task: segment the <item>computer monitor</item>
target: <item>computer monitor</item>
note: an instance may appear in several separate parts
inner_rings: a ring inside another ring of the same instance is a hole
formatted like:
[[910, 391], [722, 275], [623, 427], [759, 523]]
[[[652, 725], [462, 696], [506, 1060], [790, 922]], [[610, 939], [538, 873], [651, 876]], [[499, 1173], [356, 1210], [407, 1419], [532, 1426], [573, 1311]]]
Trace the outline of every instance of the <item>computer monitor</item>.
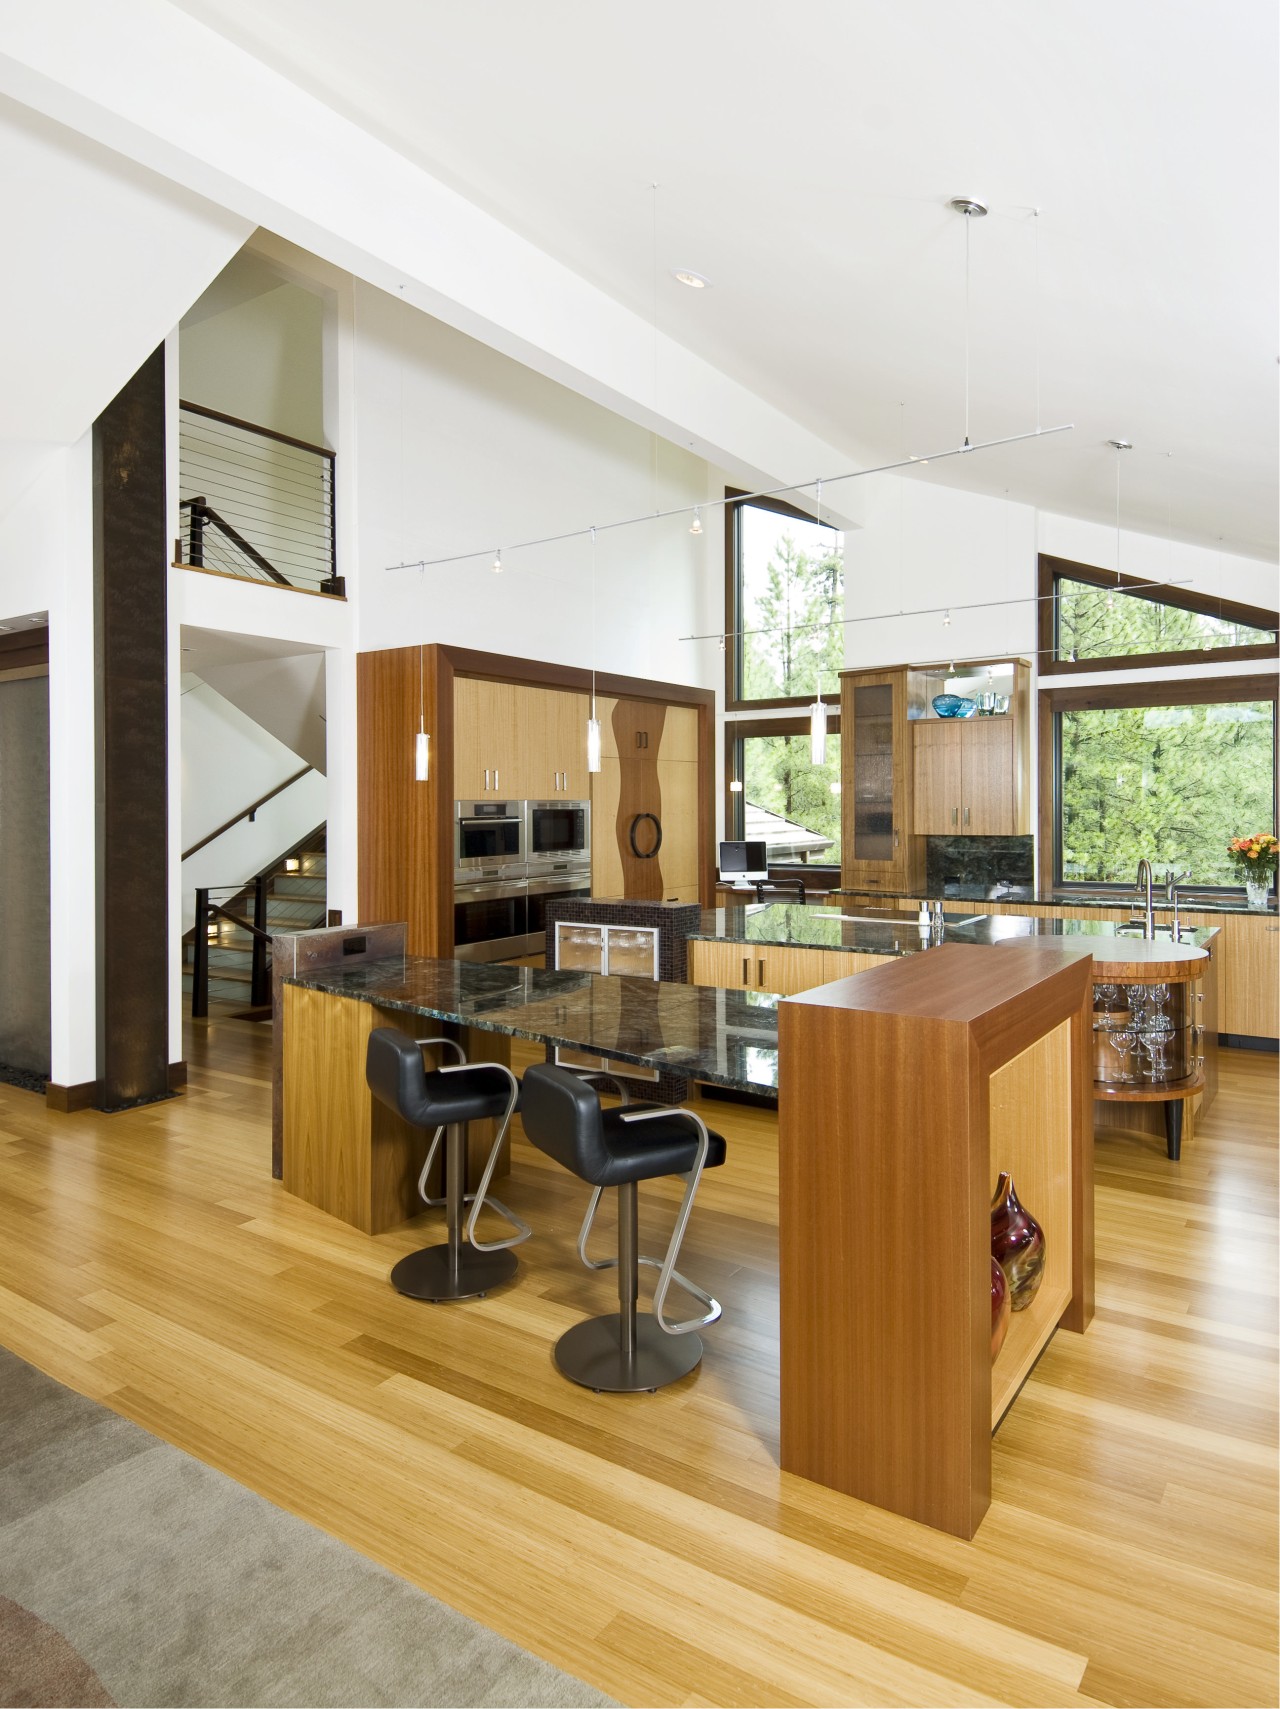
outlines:
[[720, 845], [719, 867], [721, 882], [745, 889], [768, 878], [767, 851], [765, 841], [722, 841]]

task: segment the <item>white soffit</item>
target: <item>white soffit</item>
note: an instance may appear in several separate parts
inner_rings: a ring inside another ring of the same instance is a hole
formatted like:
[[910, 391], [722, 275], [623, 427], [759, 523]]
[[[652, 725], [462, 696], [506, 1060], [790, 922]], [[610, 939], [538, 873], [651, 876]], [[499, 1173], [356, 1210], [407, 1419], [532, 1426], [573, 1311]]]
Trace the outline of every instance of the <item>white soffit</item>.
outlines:
[[245, 221], [12, 101], [0, 96], [0, 158], [3, 162], [3, 216], [7, 264], [0, 272], [0, 440], [10, 448], [4, 465], [34, 470], [55, 447], [75, 442], [173, 328], [187, 308], [243, 244], [253, 227]]
[[[284, 77], [163, 0], [48, 0], [36, 8], [20, 0], [0, 0], [0, 91], [369, 281], [720, 466], [747, 485], [809, 480], [866, 462], [839, 449], [669, 337], [657, 338], [647, 320]], [[855, 488], [825, 495], [832, 516], [854, 522], [862, 502]]]
[[[963, 417], [963, 220], [943, 205], [952, 194], [982, 195], [992, 213], [972, 227], [972, 430], [981, 439], [1034, 425], [1038, 342], [1041, 422], [1076, 421], [1069, 438], [933, 467], [927, 477], [1106, 522], [1114, 516], [1114, 435], [1134, 441], [1122, 474], [1125, 525], [1253, 555], [1275, 553], [1277, 502], [1277, 12], [1272, 0], [1065, 0], [1054, 6], [1018, 0], [812, 0], [805, 7], [737, 0], [651, 0], [642, 8], [581, 0], [361, 0], [176, 0], [180, 6], [437, 176], [648, 322], [654, 310], [650, 184], [659, 182], [657, 300], [661, 330], [856, 462], [955, 443]], [[680, 266], [708, 275], [712, 290], [688, 292], [669, 277]], [[645, 397], [644, 339], [638, 340], [630, 388]]]

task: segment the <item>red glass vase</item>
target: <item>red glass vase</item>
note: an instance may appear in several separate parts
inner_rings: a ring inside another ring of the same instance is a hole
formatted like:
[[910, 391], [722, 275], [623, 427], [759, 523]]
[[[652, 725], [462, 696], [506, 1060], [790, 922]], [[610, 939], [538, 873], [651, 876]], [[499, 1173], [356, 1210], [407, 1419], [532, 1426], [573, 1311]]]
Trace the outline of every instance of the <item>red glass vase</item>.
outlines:
[[1011, 1316], [1010, 1295], [1005, 1273], [994, 1257], [991, 1260], [991, 1357], [993, 1364], [1006, 1338]]
[[1030, 1303], [1042, 1280], [1045, 1262], [1045, 1238], [1041, 1227], [1019, 1202], [1011, 1177], [1002, 1171], [998, 1180], [991, 1206], [992, 1255], [1004, 1271], [1009, 1287], [1011, 1309], [1016, 1312], [1025, 1309]]

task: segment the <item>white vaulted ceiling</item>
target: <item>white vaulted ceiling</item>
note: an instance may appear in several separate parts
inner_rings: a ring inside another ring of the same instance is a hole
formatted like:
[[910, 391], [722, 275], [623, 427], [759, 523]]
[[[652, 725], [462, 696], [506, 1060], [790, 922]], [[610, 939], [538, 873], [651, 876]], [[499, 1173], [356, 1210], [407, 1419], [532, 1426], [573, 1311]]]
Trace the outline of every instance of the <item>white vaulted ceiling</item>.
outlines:
[[[1156, 0], [972, 1], [884, 0], [650, 0], [642, 7], [592, 1], [361, 0], [177, 0], [181, 7], [438, 177], [834, 446], [889, 456], [958, 444], [964, 428], [964, 221], [944, 206], [954, 193], [984, 196], [992, 214], [972, 227], [971, 437], [1027, 431], [1039, 424], [1076, 423], [1069, 437], [933, 466], [930, 477], [1105, 521], [1114, 518], [1114, 434], [1135, 442], [1124, 466], [1124, 525], [1269, 557], [1276, 551], [1277, 23], [1271, 0]], [[674, 266], [706, 273], [714, 288], [694, 293], [670, 279]]]

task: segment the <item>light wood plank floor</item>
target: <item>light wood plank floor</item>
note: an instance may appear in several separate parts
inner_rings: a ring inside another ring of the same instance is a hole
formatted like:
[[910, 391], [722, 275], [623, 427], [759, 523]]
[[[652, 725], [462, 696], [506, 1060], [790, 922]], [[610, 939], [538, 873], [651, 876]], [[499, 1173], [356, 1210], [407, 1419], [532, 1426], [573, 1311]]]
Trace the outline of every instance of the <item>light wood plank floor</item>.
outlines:
[[[1276, 1700], [1276, 1058], [1224, 1052], [1222, 1096], [1177, 1167], [1156, 1140], [1109, 1133], [1099, 1141], [1098, 1317], [1086, 1337], [1057, 1336], [995, 1440], [995, 1503], [972, 1544], [941, 1535], [778, 1472], [775, 1126], [769, 1114], [721, 1103], [707, 1109], [730, 1144], [729, 1164], [706, 1178], [687, 1250], [687, 1269], [726, 1302], [699, 1374], [656, 1397], [597, 1397], [557, 1377], [550, 1343], [579, 1316], [609, 1307], [611, 1280], [580, 1271], [572, 1248], [584, 1190], [519, 1140], [505, 1197], [535, 1226], [517, 1285], [485, 1301], [438, 1308], [402, 1300], [385, 1281], [394, 1258], [436, 1235], [434, 1220], [372, 1241], [287, 1196], [268, 1176], [268, 1031], [235, 1021], [191, 1030], [187, 1095], [131, 1114], [52, 1116], [34, 1096], [0, 1086], [0, 1340], [23, 1357], [329, 1531], [458, 1608], [630, 1704], [1274, 1704]], [[666, 1188], [642, 1192], [650, 1250], [673, 1201]]]

